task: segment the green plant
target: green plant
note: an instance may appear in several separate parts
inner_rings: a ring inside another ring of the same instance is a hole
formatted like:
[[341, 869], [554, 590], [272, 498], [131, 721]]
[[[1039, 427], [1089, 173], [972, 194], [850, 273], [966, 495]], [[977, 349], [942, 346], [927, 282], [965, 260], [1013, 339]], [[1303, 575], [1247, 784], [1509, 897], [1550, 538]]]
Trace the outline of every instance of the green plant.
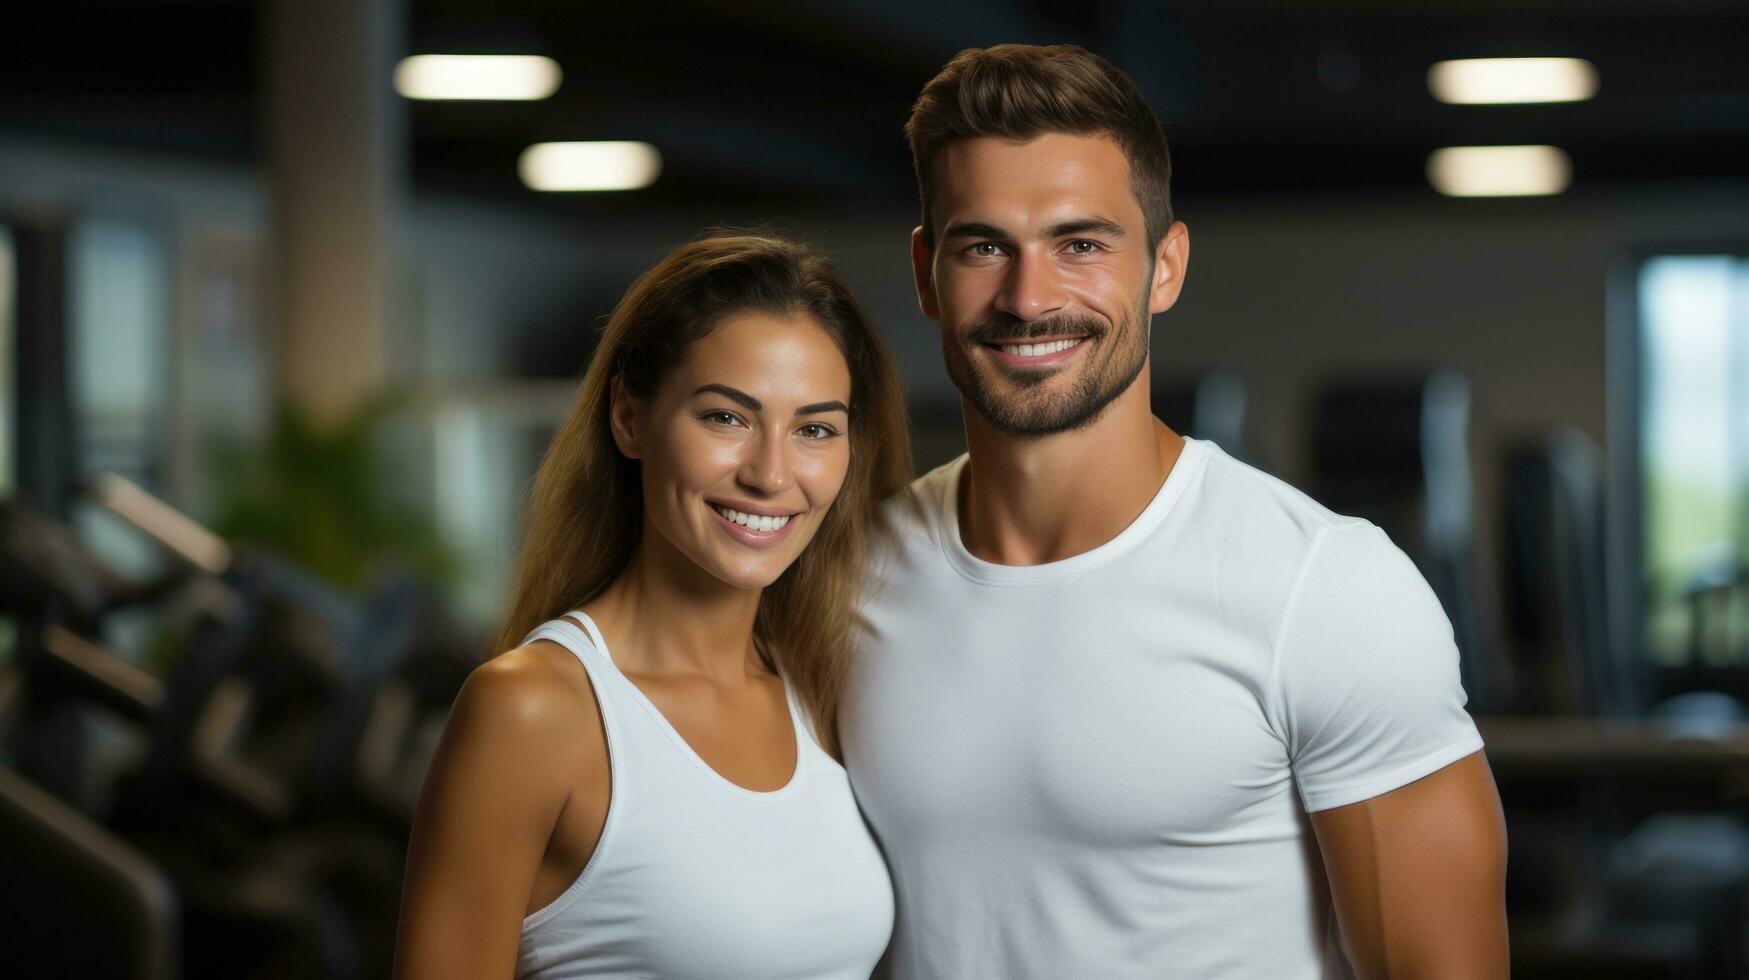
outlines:
[[340, 586], [356, 589], [368, 586], [390, 568], [402, 568], [438, 586], [452, 583], [459, 563], [428, 517], [407, 504], [382, 453], [384, 430], [401, 401], [391, 395], [373, 400], [336, 425], [320, 425], [294, 406], [281, 404], [268, 437], [261, 444], [221, 446], [211, 455], [219, 504], [214, 529], [230, 540], [267, 548]]

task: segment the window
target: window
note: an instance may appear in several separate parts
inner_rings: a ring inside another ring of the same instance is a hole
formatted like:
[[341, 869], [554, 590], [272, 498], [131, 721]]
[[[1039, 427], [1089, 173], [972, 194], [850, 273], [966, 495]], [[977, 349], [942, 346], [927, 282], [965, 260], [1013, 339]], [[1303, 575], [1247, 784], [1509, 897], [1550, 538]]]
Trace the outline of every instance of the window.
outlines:
[[1749, 659], [1749, 255], [1656, 255], [1640, 265], [1637, 286], [1639, 377], [1637, 433], [1640, 573], [1643, 589], [1645, 650], [1660, 666], [1696, 669], [1744, 667]]
[[0, 226], [0, 498], [13, 492], [15, 480], [14, 469], [15, 446], [14, 423], [16, 400], [14, 357], [15, 262], [11, 236], [4, 226]]
[[83, 458], [78, 461], [80, 477], [114, 471], [152, 487], [162, 464], [162, 441], [168, 392], [167, 373], [170, 270], [163, 243], [149, 226], [116, 220], [90, 219], [76, 223], [69, 238], [69, 370]]
[[[166, 411], [169, 397], [168, 368], [171, 270], [164, 238], [150, 222], [93, 216], [73, 222], [67, 239], [67, 311], [69, 388], [77, 434], [76, 478], [82, 482], [102, 473], [117, 473], [155, 492], [162, 492]], [[148, 541], [100, 508], [80, 501], [73, 506], [72, 521], [87, 545], [121, 573], [144, 579], [158, 570], [161, 556]]]

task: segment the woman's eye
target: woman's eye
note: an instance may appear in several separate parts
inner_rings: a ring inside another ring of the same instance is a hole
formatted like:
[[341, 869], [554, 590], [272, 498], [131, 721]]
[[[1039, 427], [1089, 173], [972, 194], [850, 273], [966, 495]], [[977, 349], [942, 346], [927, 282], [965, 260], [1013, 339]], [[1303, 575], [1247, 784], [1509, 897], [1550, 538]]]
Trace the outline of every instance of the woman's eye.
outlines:
[[715, 424], [730, 426], [738, 425], [740, 421], [738, 417], [731, 412], [723, 411], [707, 412], [702, 418], [706, 421]]
[[802, 426], [799, 431], [805, 438], [813, 440], [829, 438], [837, 434], [835, 430], [823, 424], [813, 423]]

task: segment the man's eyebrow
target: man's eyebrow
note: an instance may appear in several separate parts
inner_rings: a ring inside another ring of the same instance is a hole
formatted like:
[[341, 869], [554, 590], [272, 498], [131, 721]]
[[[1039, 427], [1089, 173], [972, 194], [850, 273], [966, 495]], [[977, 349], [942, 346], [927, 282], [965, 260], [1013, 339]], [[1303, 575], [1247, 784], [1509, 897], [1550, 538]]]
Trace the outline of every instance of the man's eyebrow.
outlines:
[[726, 385], [712, 383], [702, 386], [694, 392], [694, 396], [706, 393], [717, 393], [736, 402], [751, 411], [758, 412], [762, 410], [763, 406], [759, 400], [744, 392]]
[[993, 225], [981, 222], [951, 222], [944, 230], [942, 239], [972, 238], [1007, 239], [1011, 237], [1008, 232]]
[[810, 415], [836, 411], [849, 414], [848, 406], [841, 401], [834, 400], [824, 402], [814, 403], [802, 406], [796, 410], [796, 415]]
[[1109, 219], [1098, 217], [1087, 217], [1065, 221], [1051, 227], [1048, 231], [1047, 238], [1058, 238], [1082, 234], [1094, 233], [1117, 238], [1124, 238], [1127, 232], [1122, 225]]

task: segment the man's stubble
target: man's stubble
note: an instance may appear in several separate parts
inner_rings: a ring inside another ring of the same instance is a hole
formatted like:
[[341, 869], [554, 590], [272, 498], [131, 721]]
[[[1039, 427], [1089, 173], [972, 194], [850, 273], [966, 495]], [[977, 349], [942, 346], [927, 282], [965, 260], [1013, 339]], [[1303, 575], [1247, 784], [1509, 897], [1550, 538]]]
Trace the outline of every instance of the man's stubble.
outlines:
[[[1017, 332], [1014, 320], [985, 322], [958, 336], [943, 335], [943, 356], [951, 380], [978, 413], [996, 429], [1010, 435], [1040, 437], [1081, 429], [1095, 422], [1107, 406], [1132, 385], [1146, 365], [1149, 352], [1145, 297], [1114, 330], [1092, 317], [1074, 314], [1030, 322]], [[1092, 343], [1115, 333], [1114, 345], [1101, 352], [1100, 363], [1084, 369], [1068, 391], [1056, 396], [1039, 390], [1053, 375], [1048, 371], [1002, 372], [1013, 389], [1005, 395], [997, 391], [987, 376], [973, 369], [967, 349], [996, 337], [1014, 341], [1069, 333], [1086, 334]]]

